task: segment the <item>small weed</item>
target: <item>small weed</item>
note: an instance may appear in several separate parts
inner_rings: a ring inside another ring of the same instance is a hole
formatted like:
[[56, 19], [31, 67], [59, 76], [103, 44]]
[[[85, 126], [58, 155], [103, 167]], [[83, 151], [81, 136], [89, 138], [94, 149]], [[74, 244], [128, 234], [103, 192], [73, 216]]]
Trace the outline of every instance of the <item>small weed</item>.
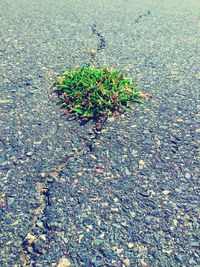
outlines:
[[63, 108], [66, 108], [66, 114], [70, 114], [75, 115], [84, 120], [89, 119], [93, 119], [97, 122], [103, 117], [107, 117], [114, 114], [118, 114], [123, 112], [129, 108], [129, 102], [141, 102], [140, 95], [141, 94], [137, 88], [137, 84], [134, 83], [120, 71], [110, 69], [106, 67], [100, 68], [89, 67], [85, 66], [71, 70], [65, 71], [57, 80], [54, 84], [54, 92], [57, 93], [58, 97]]

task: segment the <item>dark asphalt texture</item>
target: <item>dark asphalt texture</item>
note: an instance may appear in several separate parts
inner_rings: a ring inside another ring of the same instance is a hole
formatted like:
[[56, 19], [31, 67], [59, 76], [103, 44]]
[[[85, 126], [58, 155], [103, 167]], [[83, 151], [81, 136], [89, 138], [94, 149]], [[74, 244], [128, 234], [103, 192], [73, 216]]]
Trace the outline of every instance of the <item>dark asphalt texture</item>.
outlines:
[[[200, 0], [115, 0], [84, 0], [43, 0], [0, 0], [0, 67], [1, 71], [0, 110], [0, 267], [7, 267], [34, 266], [32, 267], [102, 266], [177, 267], [200, 266], [199, 251], [199, 166], [200, 102]], [[144, 105], [134, 104], [131, 112], [107, 122], [102, 132], [94, 139], [91, 123], [82, 126], [76, 121], [69, 121], [62, 113], [59, 106], [48, 97], [47, 90], [50, 84], [63, 69], [88, 63], [91, 57], [88, 51], [98, 49], [94, 62], [95, 67], [106, 65], [122, 70], [134, 80], [138, 81], [142, 91], [153, 94], [153, 98], [146, 100]]]

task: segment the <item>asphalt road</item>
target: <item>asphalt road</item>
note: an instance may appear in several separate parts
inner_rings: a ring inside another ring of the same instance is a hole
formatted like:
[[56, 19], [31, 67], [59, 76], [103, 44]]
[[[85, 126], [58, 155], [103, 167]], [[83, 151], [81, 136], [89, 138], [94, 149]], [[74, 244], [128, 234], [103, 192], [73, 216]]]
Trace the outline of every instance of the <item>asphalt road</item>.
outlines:
[[[133, 0], [119, 1], [37, 0], [0, 0], [0, 67], [1, 71], [0, 112], [0, 266], [5, 267], [33, 266], [38, 267], [95, 266], [142, 266], [171, 266], [200, 266], [198, 253], [199, 239], [199, 142], [200, 42], [200, 0]], [[95, 50], [100, 47], [94, 61], [95, 66], [107, 65], [122, 70], [139, 83], [141, 90], [152, 94], [153, 98], [145, 101], [145, 105], [133, 105], [132, 111], [106, 123], [104, 130], [94, 139], [91, 123], [81, 127], [78, 122], [68, 120], [62, 113], [58, 105], [47, 97], [47, 89], [56, 76], [67, 67], [80, 66], [90, 61], [90, 50]]]

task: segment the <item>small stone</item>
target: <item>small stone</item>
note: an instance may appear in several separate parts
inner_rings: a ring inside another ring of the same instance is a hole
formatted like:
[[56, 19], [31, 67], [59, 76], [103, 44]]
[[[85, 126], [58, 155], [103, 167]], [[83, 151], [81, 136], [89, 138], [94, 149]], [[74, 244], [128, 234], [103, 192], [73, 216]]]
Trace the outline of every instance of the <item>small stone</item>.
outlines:
[[185, 178], [190, 179], [191, 178], [191, 174], [190, 173], [186, 173], [185, 176]]
[[79, 234], [78, 241], [80, 244], [81, 242], [84, 237], [84, 235], [82, 233], [80, 236]]
[[44, 241], [46, 241], [46, 236], [47, 235], [43, 234], [39, 236], [41, 237], [40, 238]]
[[97, 52], [98, 51], [93, 49], [88, 52], [91, 52], [89, 53], [93, 55], [97, 53]]
[[183, 224], [184, 227], [187, 227], [191, 225], [191, 223], [187, 221], [186, 220]]
[[95, 171], [100, 174], [102, 174], [106, 171], [103, 169], [96, 169]]
[[174, 226], [177, 227], [178, 223], [179, 222], [175, 219], [172, 220], [174, 221], [172, 221]]
[[131, 152], [132, 156], [137, 156], [138, 155], [138, 151], [133, 149]]
[[200, 72], [199, 72], [195, 74], [195, 78], [200, 80]]
[[36, 224], [38, 227], [43, 228], [44, 226], [42, 221], [38, 221]]
[[118, 198], [114, 198], [113, 200], [115, 203], [119, 202], [119, 199]]
[[94, 229], [93, 228], [93, 227], [94, 226], [90, 225], [85, 226], [90, 230]]
[[28, 233], [25, 239], [28, 244], [31, 245], [37, 238], [37, 237], [29, 233]]
[[30, 254], [33, 254], [34, 252], [32, 247], [28, 246], [27, 248], [27, 252]]
[[34, 152], [30, 151], [25, 154], [28, 156], [32, 156], [34, 154], [32, 153]]
[[147, 253], [148, 250], [146, 246], [140, 245], [138, 245], [139, 254], [140, 253]]
[[1, 99], [0, 102], [0, 104], [6, 104], [11, 102], [11, 100], [9, 99]]
[[123, 260], [123, 261], [126, 266], [130, 266], [130, 259], [127, 258]]
[[0, 167], [2, 167], [6, 166], [9, 162], [7, 161], [3, 161], [5, 162], [0, 162]]
[[11, 81], [10, 80], [6, 78], [6, 79], [3, 80], [4, 83], [11, 83]]
[[191, 242], [190, 245], [192, 247], [199, 247], [199, 242]]
[[144, 160], [139, 160], [139, 169], [143, 169], [145, 164]]
[[169, 190], [165, 190], [161, 192], [165, 195], [167, 195], [172, 191]]
[[178, 118], [174, 121], [179, 122], [184, 122], [184, 120], [180, 118]]
[[62, 257], [59, 261], [57, 267], [70, 267], [71, 265], [70, 261], [65, 257]]
[[14, 203], [15, 199], [14, 197], [7, 197], [7, 202], [8, 206], [10, 206]]
[[49, 174], [50, 177], [55, 179], [59, 177], [59, 173], [57, 172], [53, 172]]
[[114, 207], [109, 210], [112, 212], [118, 212], [120, 210], [118, 208], [114, 208]]
[[129, 176], [131, 175], [131, 173], [129, 169], [127, 168], [125, 168], [125, 174]]
[[116, 119], [114, 117], [110, 117], [107, 119], [109, 122], [112, 122]]
[[94, 154], [89, 154], [89, 157], [93, 159], [97, 159], [96, 156], [92, 155]]
[[145, 259], [141, 259], [141, 263], [142, 267], [148, 267], [148, 264], [143, 260]]
[[125, 227], [127, 227], [127, 222], [125, 221], [120, 223], [122, 224], [121, 225]]
[[130, 211], [130, 215], [133, 219], [136, 215], [137, 214], [133, 211]]
[[175, 191], [176, 192], [180, 194], [184, 191], [183, 190], [182, 188], [176, 188]]
[[122, 248], [115, 248], [115, 251], [118, 255], [122, 253], [124, 249]]
[[134, 247], [134, 243], [128, 243], [127, 245], [129, 249], [133, 248]]
[[196, 260], [195, 262], [194, 259], [191, 258], [189, 261], [190, 266], [197, 266]]
[[78, 179], [74, 179], [73, 182], [74, 186], [75, 185], [79, 184], [79, 180]]
[[14, 226], [19, 224], [19, 221], [17, 220], [15, 221], [10, 225]]

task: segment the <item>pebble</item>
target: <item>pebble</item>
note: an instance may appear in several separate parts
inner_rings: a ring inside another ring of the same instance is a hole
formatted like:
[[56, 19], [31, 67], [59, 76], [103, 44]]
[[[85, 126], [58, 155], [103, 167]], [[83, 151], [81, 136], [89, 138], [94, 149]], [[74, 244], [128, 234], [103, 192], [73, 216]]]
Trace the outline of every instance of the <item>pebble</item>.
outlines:
[[200, 80], [200, 72], [199, 72], [195, 74], [195, 78]]
[[165, 190], [161, 192], [165, 195], [167, 195], [172, 191], [169, 190]]
[[59, 261], [57, 267], [70, 267], [71, 265], [70, 261], [65, 257], [62, 257]]
[[131, 262], [130, 263], [130, 259], [127, 258], [123, 260], [123, 261], [126, 266], [130, 266]]
[[130, 170], [127, 168], [125, 168], [125, 174], [128, 176], [132, 175], [131, 174]]
[[185, 178], [190, 179], [191, 178], [191, 174], [190, 173], [186, 173], [185, 176]]
[[0, 104], [7, 104], [11, 102], [11, 100], [9, 99], [2, 99], [1, 101], [0, 99]]
[[3, 161], [5, 162], [0, 162], [0, 166], [2, 167], [6, 166], [9, 162], [7, 161]]
[[139, 160], [139, 169], [143, 169], [145, 164], [144, 160]]
[[136, 215], [137, 214], [133, 211], [130, 211], [130, 215], [133, 219]]
[[131, 152], [132, 156], [137, 156], [138, 155], [138, 151], [133, 149]]
[[44, 226], [42, 221], [38, 221], [36, 224], [38, 227], [43, 228]]
[[127, 245], [129, 249], [133, 248], [134, 247], [134, 243], [128, 243]]
[[32, 153], [34, 152], [30, 151], [25, 154], [28, 156], [32, 156], [34, 154]]
[[25, 239], [30, 246], [33, 242], [36, 242], [34, 241], [38, 238], [30, 233], [28, 233]]

